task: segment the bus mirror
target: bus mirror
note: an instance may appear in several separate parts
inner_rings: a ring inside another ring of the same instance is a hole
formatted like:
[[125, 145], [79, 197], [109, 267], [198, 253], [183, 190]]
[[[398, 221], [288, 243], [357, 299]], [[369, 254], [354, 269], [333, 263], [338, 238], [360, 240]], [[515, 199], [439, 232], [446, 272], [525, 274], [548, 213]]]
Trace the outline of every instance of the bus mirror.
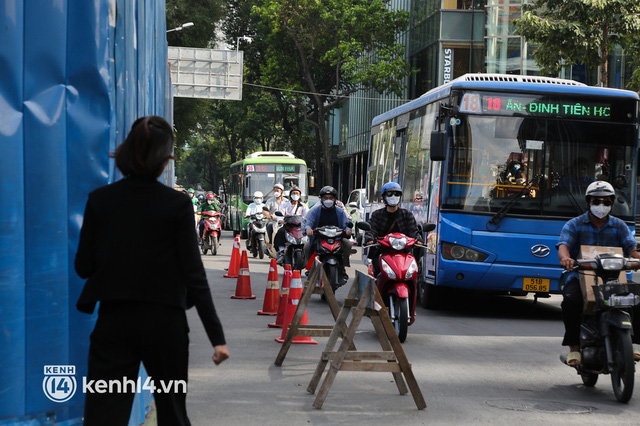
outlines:
[[447, 145], [447, 135], [445, 131], [432, 131], [431, 134], [430, 153], [430, 157], [431, 161], [443, 161], [446, 159]]

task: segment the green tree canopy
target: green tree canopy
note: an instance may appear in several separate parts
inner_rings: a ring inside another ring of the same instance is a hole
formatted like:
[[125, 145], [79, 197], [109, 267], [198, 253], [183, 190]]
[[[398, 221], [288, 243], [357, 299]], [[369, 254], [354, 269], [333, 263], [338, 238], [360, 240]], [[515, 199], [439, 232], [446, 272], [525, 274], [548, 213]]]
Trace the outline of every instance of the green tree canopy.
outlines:
[[399, 94], [405, 86], [405, 79], [410, 73], [410, 66], [404, 59], [405, 46], [398, 41], [398, 35], [408, 28], [408, 16], [407, 12], [388, 9], [389, 0], [259, 0], [253, 10], [263, 23], [268, 26], [262, 73], [262, 80], [265, 84], [305, 92], [310, 104], [302, 103], [299, 107], [305, 114], [305, 120], [315, 127], [322, 149], [324, 160], [325, 180], [332, 176], [330, 144], [326, 126], [328, 114], [359, 88], [372, 88], [381, 93], [387, 91]]
[[536, 0], [524, 8], [523, 17], [515, 21], [516, 33], [525, 37], [527, 41], [535, 44], [534, 58], [543, 73], [556, 74], [565, 66], [583, 64], [592, 67], [600, 67], [600, 81], [604, 86], [608, 86], [608, 61], [609, 53], [616, 44], [625, 47], [629, 35], [640, 32], [640, 0]]

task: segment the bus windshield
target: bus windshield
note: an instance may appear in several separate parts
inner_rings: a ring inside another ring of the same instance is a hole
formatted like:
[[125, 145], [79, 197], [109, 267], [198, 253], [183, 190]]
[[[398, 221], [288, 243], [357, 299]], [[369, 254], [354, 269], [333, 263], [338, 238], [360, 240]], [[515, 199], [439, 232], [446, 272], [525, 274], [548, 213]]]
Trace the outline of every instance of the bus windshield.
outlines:
[[612, 214], [626, 221], [633, 221], [633, 205], [636, 195], [636, 154], [635, 145], [636, 130], [633, 123], [626, 124], [538, 117], [473, 115], [461, 115], [452, 129], [454, 141], [448, 163], [441, 209], [495, 213], [509, 203], [509, 214], [545, 217], [574, 217], [586, 211], [585, 190], [590, 183], [599, 180], [609, 181], [614, 187], [617, 195]]

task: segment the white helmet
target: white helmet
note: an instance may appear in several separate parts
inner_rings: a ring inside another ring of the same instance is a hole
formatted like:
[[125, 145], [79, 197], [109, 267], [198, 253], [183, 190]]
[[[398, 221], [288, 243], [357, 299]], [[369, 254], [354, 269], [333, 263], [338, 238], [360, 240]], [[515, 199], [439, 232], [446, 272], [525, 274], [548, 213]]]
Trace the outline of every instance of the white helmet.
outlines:
[[260, 191], [255, 191], [254, 194], [254, 198], [263, 198], [263, 193]]
[[284, 186], [282, 184], [278, 183], [277, 182], [274, 186], [274, 188], [277, 188], [281, 190], [282, 191], [284, 191]]
[[588, 186], [586, 190], [585, 197], [589, 197], [593, 196], [598, 197], [615, 197], [615, 191], [612, 185], [605, 181], [595, 181]]

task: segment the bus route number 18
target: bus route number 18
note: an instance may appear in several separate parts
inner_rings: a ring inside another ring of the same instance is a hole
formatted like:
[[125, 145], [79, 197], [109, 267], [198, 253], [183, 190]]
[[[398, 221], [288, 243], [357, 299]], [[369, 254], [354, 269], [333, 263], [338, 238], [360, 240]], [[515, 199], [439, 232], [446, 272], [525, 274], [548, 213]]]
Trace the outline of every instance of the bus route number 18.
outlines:
[[460, 109], [459, 107], [460, 112], [466, 113], [470, 113], [481, 114], [482, 110], [481, 98], [478, 93], [469, 92], [464, 94], [460, 104]]

